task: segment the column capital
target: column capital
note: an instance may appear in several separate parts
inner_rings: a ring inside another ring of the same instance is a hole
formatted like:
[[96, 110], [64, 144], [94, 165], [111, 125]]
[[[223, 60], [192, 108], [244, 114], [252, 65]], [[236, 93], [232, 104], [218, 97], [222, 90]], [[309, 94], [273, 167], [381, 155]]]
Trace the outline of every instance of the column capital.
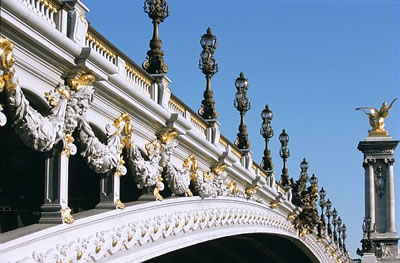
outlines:
[[388, 140], [382, 140], [378, 141], [360, 141], [357, 148], [359, 150], [364, 153], [365, 157], [365, 158], [369, 158], [372, 156], [380, 156], [385, 155], [385, 156], [389, 155], [393, 155], [395, 150], [397, 146], [400, 141]]

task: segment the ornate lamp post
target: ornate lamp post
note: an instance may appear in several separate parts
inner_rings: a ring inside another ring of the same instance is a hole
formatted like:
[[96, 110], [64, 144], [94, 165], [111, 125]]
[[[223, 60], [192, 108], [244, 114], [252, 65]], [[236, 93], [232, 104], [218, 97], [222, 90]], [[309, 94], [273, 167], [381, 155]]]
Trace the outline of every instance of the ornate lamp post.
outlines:
[[288, 187], [291, 185], [289, 179], [288, 170], [286, 166], [286, 162], [288, 157], [290, 156], [290, 152], [288, 147], [287, 147], [289, 139], [289, 135], [286, 132], [284, 128], [283, 130], [279, 137], [280, 143], [281, 143], [280, 156], [283, 160], [283, 165], [281, 179], [280, 181], [281, 183], [284, 187]]
[[343, 250], [346, 255], [347, 251], [346, 246], [345, 244], [345, 241], [347, 237], [346, 232], [347, 229], [345, 224], [343, 224], [342, 228], [342, 232], [343, 246]]
[[333, 219], [333, 234], [334, 242], [337, 246], [338, 241], [337, 234], [337, 227], [336, 229], [337, 223], [337, 218], [338, 214], [335, 208], [332, 213]]
[[339, 216], [337, 220], [338, 230], [338, 242], [339, 248], [342, 248], [341, 234], [342, 232], [342, 221], [340, 217]]
[[310, 179], [310, 183], [312, 186], [313, 187], [317, 187], [318, 185], [317, 186], [318, 182], [318, 178], [314, 175], [316, 174], [312, 174], [311, 178]]
[[307, 172], [309, 167], [309, 165], [305, 158], [304, 158], [300, 165], [301, 171], [301, 177], [304, 177], [306, 181], [308, 180], [308, 176]]
[[211, 89], [211, 79], [214, 74], [218, 72], [218, 64], [214, 57], [214, 52], [217, 46], [216, 36], [212, 34], [211, 28], [207, 28], [207, 33], [202, 36], [200, 43], [203, 49], [200, 55], [199, 66], [206, 78], [207, 83], [206, 85], [206, 89], [203, 96], [202, 105], [199, 111], [199, 115], [206, 119], [215, 119], [218, 115], [215, 109], [215, 102], [213, 98], [213, 93]]
[[332, 213], [331, 208], [332, 204], [329, 198], [326, 203], [327, 212], [326, 210], [326, 212], [328, 220], [327, 224], [327, 228], [328, 236], [329, 236], [331, 240], [332, 238], [332, 231], [331, 227], [330, 218], [332, 215]]
[[150, 41], [150, 49], [147, 53], [147, 57], [142, 66], [148, 73], [153, 74], [164, 74], [168, 72], [168, 68], [164, 61], [163, 57], [164, 53], [161, 49], [162, 45], [162, 42], [159, 38], [159, 25], [169, 14], [168, 5], [165, 0], [145, 0], [144, 5], [144, 10], [153, 21], [153, 37]]
[[323, 187], [322, 187], [319, 193], [320, 195], [320, 200], [319, 204], [321, 208], [321, 217], [322, 227], [324, 230], [325, 232], [326, 228], [326, 223], [325, 219], [324, 210], [326, 204], [325, 200], [326, 192]]
[[248, 150], [250, 147], [250, 143], [248, 139], [247, 129], [244, 118], [245, 114], [250, 108], [250, 102], [247, 96], [248, 84], [248, 80], [244, 76], [243, 72], [241, 72], [239, 77], [235, 80], [235, 86], [237, 89], [235, 96], [234, 105], [239, 112], [241, 116], [241, 120], [239, 128], [239, 132], [236, 139], [235, 144], [239, 149], [244, 150]]
[[271, 122], [273, 118], [273, 114], [268, 105], [266, 105], [264, 110], [261, 112], [261, 116], [263, 121], [260, 131], [260, 134], [264, 137], [265, 141], [265, 147], [263, 159], [261, 166], [263, 170], [267, 171], [268, 173], [272, 173], [273, 166], [272, 161], [272, 159], [269, 147], [269, 141], [272, 137], [274, 134], [271, 124]]

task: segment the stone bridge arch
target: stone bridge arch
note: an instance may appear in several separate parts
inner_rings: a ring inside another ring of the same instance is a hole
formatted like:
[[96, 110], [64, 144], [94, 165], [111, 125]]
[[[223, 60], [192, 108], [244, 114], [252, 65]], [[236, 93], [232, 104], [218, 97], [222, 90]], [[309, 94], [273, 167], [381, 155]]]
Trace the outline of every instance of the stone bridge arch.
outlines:
[[329, 258], [322, 243], [318, 242], [314, 235], [299, 237], [298, 232], [282, 213], [278, 210], [266, 209], [263, 205], [253, 201], [227, 197], [222, 197], [202, 199], [198, 197], [168, 199], [161, 202], [145, 202], [130, 206], [122, 210], [114, 210], [87, 216], [87, 212], [75, 214], [76, 222], [72, 225], [58, 225], [47, 228], [3, 244], [5, 260], [18, 258], [20, 262], [46, 262], [51, 259], [60, 260], [59, 262], [69, 262], [78, 258], [84, 262], [88, 261], [111, 262], [139, 262], [151, 259], [178, 250], [206, 242], [213, 242], [218, 239], [236, 237], [244, 235], [256, 235], [252, 237], [260, 240], [264, 237], [276, 237], [276, 242], [289, 245], [310, 262], [330, 262]]

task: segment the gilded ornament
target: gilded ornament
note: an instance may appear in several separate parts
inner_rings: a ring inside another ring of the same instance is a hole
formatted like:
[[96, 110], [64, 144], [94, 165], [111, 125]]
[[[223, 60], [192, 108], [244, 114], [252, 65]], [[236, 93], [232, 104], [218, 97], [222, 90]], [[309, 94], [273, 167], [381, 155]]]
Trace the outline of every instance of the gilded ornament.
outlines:
[[74, 144], [73, 146], [74, 139], [71, 133], [69, 133], [65, 135], [65, 147], [63, 151], [62, 150], [62, 154], [65, 154], [68, 159], [71, 156], [69, 155], [74, 155], [76, 152], [76, 148]]
[[112, 243], [113, 248], [114, 247], [118, 244], [118, 240], [114, 239]]
[[96, 255], [97, 254], [101, 251], [101, 245], [97, 245], [95, 251]]
[[156, 140], [154, 140], [154, 141], [146, 143], [145, 145], [145, 149], [146, 149], [148, 155], [152, 155], [154, 152], [154, 150], [158, 150], [159, 152], [161, 150], [161, 146], [159, 142]]
[[[153, 191], [153, 195], [157, 198], [155, 199], [161, 201], [163, 200], [163, 198], [160, 193], [160, 186], [156, 186]], [[162, 182], [163, 180], [161, 176], [158, 176], [157, 179], [158, 182]]]
[[274, 209], [279, 207], [281, 203], [280, 201], [273, 201], [270, 205], [271, 208]]
[[77, 91], [82, 88], [88, 86], [90, 86], [95, 80], [95, 76], [89, 73], [86, 73], [82, 75], [74, 78], [72, 79], [68, 79], [67, 82], [68, 86], [72, 89], [71, 90]]
[[294, 221], [296, 219], [297, 215], [296, 213], [291, 213], [288, 215], [288, 219], [291, 221]]
[[375, 108], [371, 107], [362, 107], [356, 108], [356, 110], [360, 110], [364, 112], [369, 118], [369, 123], [372, 128], [372, 129], [368, 131], [370, 137], [384, 137], [388, 136], [388, 132], [384, 129], [385, 124], [384, 121], [388, 116], [389, 115], [389, 111], [393, 104], [397, 99], [396, 97], [390, 104], [388, 107], [385, 101], [383, 102], [381, 107], [379, 110]]
[[259, 187], [258, 185], [254, 185], [245, 189], [245, 194], [246, 192], [247, 197], [250, 197], [256, 193], [256, 192]]
[[233, 180], [227, 185], [227, 189], [230, 190], [232, 195], [236, 196], [238, 192], [238, 188], [237, 183], [235, 180]]
[[78, 261], [82, 258], [83, 254], [81, 251], [78, 251], [76, 259], [78, 260]]
[[163, 144], [167, 144], [171, 141], [177, 136], [180, 134], [173, 128], [169, 128], [157, 134], [157, 137], [159, 141]]
[[129, 234], [128, 237], [128, 242], [129, 242], [133, 239], [133, 235], [131, 234]]
[[68, 207], [64, 208], [61, 209], [62, 218], [65, 223], [70, 224], [74, 222], [74, 219], [72, 215], [71, 214], [71, 209]]
[[191, 154], [192, 155], [189, 155], [187, 159], [184, 161], [183, 166], [184, 167], [189, 169], [190, 173], [190, 180], [192, 180], [196, 181], [198, 178], [197, 172], [198, 168], [198, 166], [195, 155]]
[[2, 54], [1, 61], [1, 69], [5, 71], [7, 71], [12, 67], [15, 62], [15, 58], [13, 52], [13, 46], [10, 40], [6, 38], [0, 38], [0, 54]]
[[121, 209], [125, 209], [125, 204], [120, 201], [120, 199], [116, 199], [114, 202], [114, 203], [116, 207], [116, 208]]
[[220, 175], [226, 168], [227, 167], [226, 164], [222, 163], [218, 163], [218, 164], [212, 167], [211, 168], [211, 172], [217, 175]]

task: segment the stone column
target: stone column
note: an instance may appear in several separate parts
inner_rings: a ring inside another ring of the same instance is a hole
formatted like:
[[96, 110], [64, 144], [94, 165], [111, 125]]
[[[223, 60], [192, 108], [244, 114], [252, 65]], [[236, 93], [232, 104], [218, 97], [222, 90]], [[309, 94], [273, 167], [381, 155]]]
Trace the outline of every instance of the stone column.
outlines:
[[395, 196], [394, 175], [394, 169], [393, 167], [394, 163], [394, 159], [390, 159], [388, 162], [389, 169], [388, 170], [386, 182], [387, 182], [386, 188], [387, 190], [387, 196], [386, 194], [387, 200], [387, 221], [386, 228], [387, 226], [386, 232], [396, 233], [395, 210]]
[[374, 180], [374, 176], [373, 161], [371, 160], [366, 160], [368, 169], [366, 169], [365, 173], [366, 179], [365, 177], [366, 182], [365, 187], [366, 198], [365, 203], [366, 204], [365, 211], [365, 218], [370, 217], [372, 226], [375, 224], [375, 193]]
[[70, 214], [71, 210], [68, 206], [68, 168], [69, 160], [67, 155], [55, 150], [47, 155], [45, 167], [45, 198], [43, 206], [41, 208], [41, 216], [39, 223], [47, 224], [72, 223], [74, 220]]

